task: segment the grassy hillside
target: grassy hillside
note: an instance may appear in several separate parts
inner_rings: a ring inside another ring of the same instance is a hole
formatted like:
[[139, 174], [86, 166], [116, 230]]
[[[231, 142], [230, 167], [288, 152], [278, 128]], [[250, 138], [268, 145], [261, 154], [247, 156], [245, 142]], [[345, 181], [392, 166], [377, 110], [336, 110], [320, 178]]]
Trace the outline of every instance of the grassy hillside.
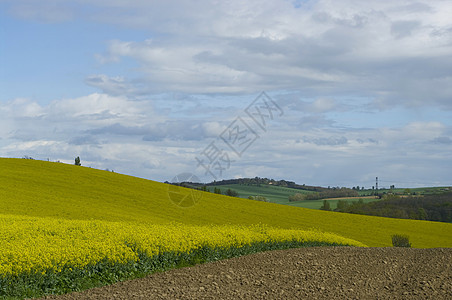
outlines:
[[[211, 193], [202, 193], [198, 203], [192, 207], [182, 208], [171, 201], [168, 195], [169, 185], [110, 172], [58, 163], [18, 159], [2, 159], [0, 161], [0, 214], [32, 216], [37, 217], [56, 217], [66, 219], [120, 221], [160, 224], [175, 222], [193, 225], [215, 224], [220, 225], [234, 224], [249, 225], [261, 223], [276, 227], [296, 229], [308, 229], [315, 228], [353, 239], [370, 246], [391, 246], [391, 234], [408, 234], [414, 247], [424, 248], [431, 247], [452, 247], [452, 224], [422, 221], [391, 219], [320, 211], [228, 197]], [[181, 189], [189, 194], [192, 190]]]

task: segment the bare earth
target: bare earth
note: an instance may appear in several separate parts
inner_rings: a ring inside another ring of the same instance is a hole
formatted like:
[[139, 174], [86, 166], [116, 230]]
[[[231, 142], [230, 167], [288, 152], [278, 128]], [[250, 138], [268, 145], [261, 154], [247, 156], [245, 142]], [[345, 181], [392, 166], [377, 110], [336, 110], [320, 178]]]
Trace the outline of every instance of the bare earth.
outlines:
[[45, 299], [452, 299], [452, 248], [442, 249], [369, 248], [328, 247], [304, 248], [260, 253], [252, 255], [154, 274], [145, 278], [119, 283], [109, 286], [61, 296], [52, 296]]

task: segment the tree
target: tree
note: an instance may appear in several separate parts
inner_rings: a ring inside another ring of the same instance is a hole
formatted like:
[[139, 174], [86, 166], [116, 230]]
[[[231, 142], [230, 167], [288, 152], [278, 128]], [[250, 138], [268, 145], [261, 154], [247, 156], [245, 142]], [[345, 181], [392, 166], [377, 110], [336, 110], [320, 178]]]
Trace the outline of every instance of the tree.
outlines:
[[75, 158], [75, 165], [80, 166], [81, 166], [80, 156], [79, 158], [79, 156]]
[[234, 197], [238, 197], [238, 192], [234, 190], [230, 189], [228, 189], [225, 194], [228, 196]]
[[337, 202], [337, 206], [336, 210], [339, 211], [343, 212], [347, 209], [349, 205], [347, 201], [345, 200], [340, 200]]
[[421, 220], [426, 220], [428, 219], [427, 214], [424, 208], [423, 207], [419, 207], [421, 208], [418, 208], [418, 219]]
[[326, 200], [324, 200], [323, 203], [322, 207], [320, 209], [322, 210], [331, 211], [330, 203]]

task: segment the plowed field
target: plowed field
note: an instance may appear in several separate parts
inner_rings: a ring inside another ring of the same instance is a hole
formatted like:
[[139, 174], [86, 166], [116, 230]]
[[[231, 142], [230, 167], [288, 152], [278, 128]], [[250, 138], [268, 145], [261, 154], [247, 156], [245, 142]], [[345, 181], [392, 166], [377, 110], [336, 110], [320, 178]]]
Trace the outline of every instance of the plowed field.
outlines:
[[320, 248], [305, 248], [266, 252], [154, 274], [145, 278], [119, 283], [113, 285], [60, 296], [50, 296], [46, 299], [222, 299], [452, 299], [452, 249], [360, 248], [338, 247], [322, 247]]

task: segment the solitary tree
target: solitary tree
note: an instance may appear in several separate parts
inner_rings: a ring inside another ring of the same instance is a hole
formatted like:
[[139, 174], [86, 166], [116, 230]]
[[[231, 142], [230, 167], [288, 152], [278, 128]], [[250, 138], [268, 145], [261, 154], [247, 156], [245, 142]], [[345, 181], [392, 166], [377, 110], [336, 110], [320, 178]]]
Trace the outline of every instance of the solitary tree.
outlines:
[[80, 166], [81, 166], [80, 157], [79, 156], [75, 158], [75, 165]]
[[330, 203], [326, 200], [324, 200], [323, 202], [323, 206], [319, 209], [324, 210], [331, 211]]
[[238, 192], [234, 190], [230, 189], [228, 189], [225, 194], [228, 196], [234, 197], [238, 197]]

